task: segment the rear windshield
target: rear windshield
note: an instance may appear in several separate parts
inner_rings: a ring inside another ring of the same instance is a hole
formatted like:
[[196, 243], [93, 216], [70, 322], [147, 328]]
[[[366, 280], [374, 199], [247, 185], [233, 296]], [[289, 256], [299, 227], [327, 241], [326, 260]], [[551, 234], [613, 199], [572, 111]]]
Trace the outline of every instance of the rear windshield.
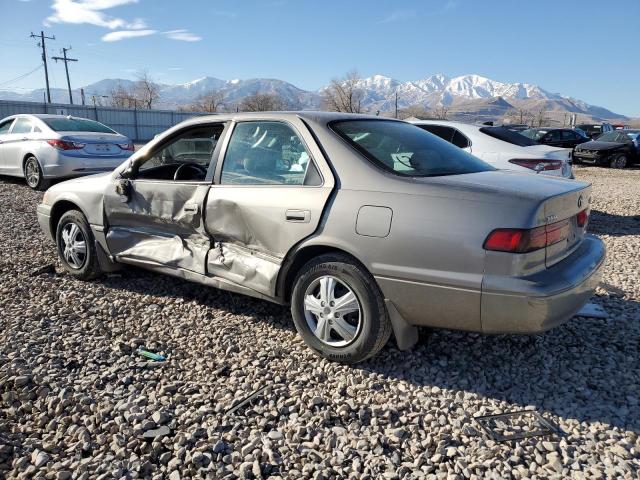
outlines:
[[85, 132], [108, 133], [117, 133], [101, 123], [91, 120], [79, 118], [44, 118], [43, 120], [53, 131], [74, 132]]
[[581, 125], [577, 125], [577, 127], [586, 132], [591, 133], [597, 133], [602, 131], [602, 127], [601, 125], [587, 124], [579, 124]]
[[387, 170], [402, 176], [421, 177], [453, 175], [493, 170], [494, 168], [461, 149], [414, 125], [402, 122], [383, 120], [349, 120], [332, 122], [329, 127], [373, 162]]
[[528, 138], [538, 141], [549, 131], [546, 130], [529, 129], [519, 132], [522, 136], [523, 135]]
[[524, 147], [529, 146], [540, 145], [533, 140], [522, 135], [518, 132], [513, 131], [503, 127], [483, 127], [479, 129], [483, 133], [499, 140], [501, 140], [511, 144]]

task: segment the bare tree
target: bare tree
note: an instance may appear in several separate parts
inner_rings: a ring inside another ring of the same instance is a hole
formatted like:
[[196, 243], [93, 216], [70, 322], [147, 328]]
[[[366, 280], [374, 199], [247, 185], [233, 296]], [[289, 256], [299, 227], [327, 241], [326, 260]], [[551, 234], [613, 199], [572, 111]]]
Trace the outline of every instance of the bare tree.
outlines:
[[359, 86], [361, 79], [356, 71], [351, 71], [343, 79], [333, 79], [330, 84], [323, 93], [323, 108], [330, 111], [353, 113], [361, 113], [362, 109], [362, 101], [365, 94]]
[[535, 124], [539, 127], [545, 126], [548, 120], [546, 116], [546, 111], [543, 109], [541, 109], [536, 112], [534, 123]]
[[246, 97], [240, 102], [239, 107], [241, 111], [253, 112], [270, 111], [280, 111], [289, 109], [287, 102], [279, 95], [274, 93], [257, 93], [250, 96]]
[[144, 107], [151, 110], [153, 106], [160, 97], [160, 90], [158, 85], [154, 82], [146, 71], [141, 71], [137, 77], [138, 79], [135, 84], [134, 91], [136, 100]]
[[188, 108], [191, 111], [200, 111], [214, 113], [220, 111], [223, 105], [224, 105], [225, 95], [221, 90], [211, 90], [196, 99]]
[[398, 119], [404, 119], [414, 117], [420, 119], [426, 119], [433, 118], [434, 114], [430, 109], [424, 106], [420, 105], [412, 105], [398, 110]]
[[432, 111], [434, 118], [441, 120], [446, 120], [448, 117], [449, 107], [444, 105], [440, 105], [440, 106], [435, 107]]
[[514, 123], [530, 125], [533, 123], [535, 115], [529, 110], [523, 108], [519, 108], [508, 111], [504, 118], [510, 122], [508, 123]]
[[119, 108], [134, 108], [136, 103], [136, 99], [133, 91], [124, 87], [120, 83], [113, 88], [111, 90], [109, 94], [109, 102], [111, 106]]

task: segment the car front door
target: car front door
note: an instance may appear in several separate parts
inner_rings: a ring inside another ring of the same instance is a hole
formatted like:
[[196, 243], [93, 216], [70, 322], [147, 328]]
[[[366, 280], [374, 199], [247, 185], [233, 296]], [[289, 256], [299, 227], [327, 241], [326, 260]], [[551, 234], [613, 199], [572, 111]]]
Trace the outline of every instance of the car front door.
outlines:
[[116, 179], [105, 194], [106, 239], [110, 252], [119, 261], [151, 267], [162, 267], [204, 274], [207, 254], [211, 247], [210, 237], [206, 233], [203, 218], [203, 205], [213, 178], [215, 163], [225, 128], [224, 122], [185, 128], [159, 144], [143, 157], [136, 160], [124, 178]]
[[562, 146], [562, 141], [561, 132], [558, 130], [552, 130], [545, 135], [542, 140], [541, 143], [551, 146], [555, 146], [560, 147]]
[[239, 284], [266, 295], [274, 295], [277, 276], [284, 258], [292, 247], [315, 232], [334, 185], [333, 175], [314, 139], [301, 119], [295, 119], [290, 122], [267, 120], [254, 120], [235, 123], [225, 142], [224, 159], [218, 163], [215, 182], [207, 196], [205, 221], [207, 230], [216, 241], [208, 257], [207, 273]]

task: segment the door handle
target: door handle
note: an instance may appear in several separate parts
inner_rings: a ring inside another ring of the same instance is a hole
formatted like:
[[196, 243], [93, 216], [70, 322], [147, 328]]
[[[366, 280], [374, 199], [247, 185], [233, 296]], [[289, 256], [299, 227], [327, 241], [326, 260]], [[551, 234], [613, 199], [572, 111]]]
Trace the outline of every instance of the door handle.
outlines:
[[199, 206], [196, 204], [185, 204], [183, 210], [186, 213], [190, 213], [197, 214], [199, 210]]
[[285, 213], [285, 217], [286, 221], [292, 222], [303, 223], [310, 223], [311, 211], [307, 210], [287, 209]]

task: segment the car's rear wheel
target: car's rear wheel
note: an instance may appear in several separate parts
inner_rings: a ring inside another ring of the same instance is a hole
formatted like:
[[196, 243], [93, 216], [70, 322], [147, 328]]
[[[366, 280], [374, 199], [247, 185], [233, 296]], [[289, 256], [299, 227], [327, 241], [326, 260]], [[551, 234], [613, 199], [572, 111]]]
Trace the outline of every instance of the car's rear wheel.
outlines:
[[296, 329], [310, 348], [319, 355], [328, 359], [348, 364], [360, 362], [376, 354], [387, 342], [391, 333], [391, 323], [387, 313], [382, 295], [374, 279], [363, 267], [346, 255], [336, 254], [327, 254], [319, 257], [303, 266], [295, 281], [291, 301], [291, 309]]
[[628, 163], [628, 158], [626, 154], [619, 154], [611, 160], [610, 166], [613, 168], [621, 169], [626, 167]]
[[77, 278], [85, 280], [93, 278], [102, 273], [98, 261], [94, 238], [90, 229], [88, 221], [80, 211], [75, 210], [71, 210], [63, 214], [57, 226], [56, 233], [56, 242], [58, 254], [66, 271]]
[[43, 190], [47, 189], [50, 184], [49, 180], [44, 179], [41, 167], [36, 157], [34, 156], [29, 156], [26, 160], [24, 164], [24, 173], [26, 182], [28, 186], [35, 190]]

